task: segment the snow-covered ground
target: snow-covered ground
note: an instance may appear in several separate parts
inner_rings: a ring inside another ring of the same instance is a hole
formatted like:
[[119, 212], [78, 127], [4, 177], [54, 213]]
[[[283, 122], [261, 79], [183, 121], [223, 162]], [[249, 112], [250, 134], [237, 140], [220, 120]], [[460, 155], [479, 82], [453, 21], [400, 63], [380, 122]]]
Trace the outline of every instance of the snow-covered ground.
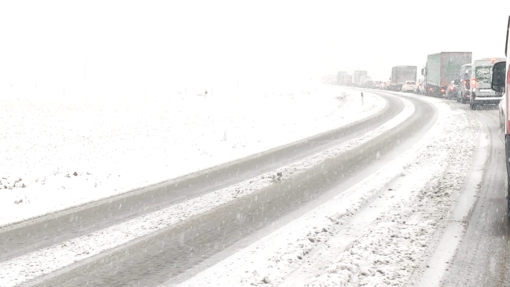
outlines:
[[254, 285], [277, 286], [410, 286], [413, 273], [426, 261], [425, 250], [433, 235], [440, 229], [440, 221], [447, 218], [469, 168], [479, 137], [479, 125], [473, 117], [461, 110], [452, 110], [450, 103], [431, 99], [440, 110], [439, 120], [427, 135], [398, 158], [373, 175], [319, 207], [190, 279], [180, 286], [245, 286]]
[[[440, 112], [438, 122], [425, 137], [395, 160], [373, 175], [319, 207], [183, 283], [182, 286], [242, 286], [246, 285], [291, 286], [407, 286], [412, 284], [413, 273], [426, 262], [425, 250], [435, 232], [441, 227], [440, 221], [446, 218], [459, 190], [467, 170], [478, 139], [478, 126], [475, 120], [462, 110], [452, 110], [450, 104], [435, 99], [426, 99], [435, 103]], [[0, 263], [0, 286], [13, 286], [105, 251], [139, 237], [169, 226], [190, 216], [201, 213], [253, 192], [297, 173], [303, 172], [329, 158], [345, 152], [367, 141], [406, 120], [414, 111], [414, 106], [404, 98], [405, 108], [399, 115], [373, 131], [350, 141], [292, 164], [229, 187], [114, 226]], [[320, 88], [333, 93], [322, 95], [335, 97], [339, 87], [324, 86]], [[355, 107], [357, 98], [345, 93], [344, 104], [350, 103]], [[369, 111], [374, 112], [382, 107], [374, 105]]]
[[64, 95], [42, 96], [32, 90], [0, 95], [0, 140], [2, 144], [0, 158], [0, 226], [132, 190], [136, 188], [163, 181], [237, 159], [282, 145], [362, 119], [381, 110], [385, 104], [385, 100], [370, 94], [365, 94], [365, 105], [361, 105], [359, 94], [351, 95], [351, 90], [312, 81], [298, 85], [277, 87], [269, 91], [252, 88], [210, 90], [207, 95], [202, 91], [189, 91], [173, 94], [151, 94], [144, 97], [132, 96], [111, 99], [102, 97]]
[[378, 136], [384, 132], [400, 124], [414, 113], [414, 107], [408, 100], [404, 100], [405, 109], [398, 115], [373, 131], [369, 132], [362, 136], [335, 147], [316, 154], [281, 168], [217, 191], [172, 206], [96, 232], [77, 238], [4, 262], [0, 263], [0, 285], [5, 286], [11, 286], [54, 271], [80, 260], [90, 257], [140, 237], [164, 228], [186, 219], [193, 215], [205, 212], [218, 206], [247, 195], [277, 182], [283, 182], [289, 177], [304, 172], [314, 166], [319, 165], [327, 159], [348, 151]]
[[414, 106], [408, 101], [403, 99], [405, 106], [403, 111], [392, 119], [384, 123], [373, 131], [369, 132], [362, 136], [335, 147], [316, 154], [281, 168], [234, 185], [193, 199], [156, 212], [151, 213], [117, 225], [31, 253], [0, 264], [0, 285], [9, 286], [20, 283], [38, 276], [52, 272], [75, 262], [95, 255], [140, 237], [164, 228], [195, 215], [206, 211], [261, 189], [277, 182], [283, 182], [288, 178], [322, 163], [326, 160], [348, 151], [378, 136], [384, 132], [402, 123], [414, 113]]

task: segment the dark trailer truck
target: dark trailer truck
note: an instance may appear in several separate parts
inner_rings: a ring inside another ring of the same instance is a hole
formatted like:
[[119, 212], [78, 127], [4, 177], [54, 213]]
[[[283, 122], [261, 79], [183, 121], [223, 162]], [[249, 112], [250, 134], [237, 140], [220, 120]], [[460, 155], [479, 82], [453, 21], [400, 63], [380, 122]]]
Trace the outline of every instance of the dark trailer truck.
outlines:
[[454, 80], [458, 78], [461, 66], [472, 63], [472, 52], [441, 52], [441, 53], [431, 54], [427, 56], [427, 62], [425, 68], [423, 68], [421, 73], [424, 77], [425, 81], [424, 85], [426, 95], [438, 97], [444, 97], [448, 85]]
[[405, 81], [412, 81], [416, 82], [417, 76], [417, 67], [415, 66], [394, 66], [396, 67], [392, 67], [391, 80], [390, 89], [396, 91], [400, 91]]

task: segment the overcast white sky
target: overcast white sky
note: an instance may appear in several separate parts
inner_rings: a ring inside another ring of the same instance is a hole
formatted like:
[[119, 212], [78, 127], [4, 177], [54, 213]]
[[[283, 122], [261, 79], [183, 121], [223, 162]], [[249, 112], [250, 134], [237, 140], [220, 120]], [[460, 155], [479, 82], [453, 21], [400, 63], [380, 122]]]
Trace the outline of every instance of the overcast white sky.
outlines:
[[80, 86], [84, 83], [112, 87], [122, 86], [155, 87], [190, 85], [222, 85], [241, 81], [263, 82], [270, 78], [333, 74], [338, 70], [366, 69], [373, 78], [388, 78], [393, 65], [424, 65], [427, 54], [443, 51], [472, 51], [475, 58], [503, 55], [507, 19], [510, 14], [510, 1], [411, 1], [188, 1], [6, 1], [0, 1], [0, 85], [40, 85]]

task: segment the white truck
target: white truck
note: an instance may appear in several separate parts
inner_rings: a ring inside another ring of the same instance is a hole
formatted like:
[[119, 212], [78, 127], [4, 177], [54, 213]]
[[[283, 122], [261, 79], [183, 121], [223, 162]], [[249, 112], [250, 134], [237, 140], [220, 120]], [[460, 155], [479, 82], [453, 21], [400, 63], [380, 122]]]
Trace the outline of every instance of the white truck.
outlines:
[[373, 88], [373, 81], [370, 76], [365, 75], [360, 77], [360, 86], [364, 88]]
[[498, 93], [491, 88], [492, 78], [492, 70], [495, 62], [501, 62], [506, 60], [503, 58], [482, 58], [474, 61], [472, 65], [471, 77], [470, 90], [470, 105], [471, 109], [475, 110], [478, 106], [491, 105], [495, 106], [498, 105], [502, 97], [501, 93]]
[[367, 76], [367, 71], [363, 70], [355, 70], [353, 73], [353, 85], [362, 87], [363, 82], [361, 78], [361, 77], [366, 76]]
[[391, 84], [390, 89], [396, 91], [400, 91], [402, 90], [402, 86], [404, 85], [406, 81], [412, 81], [416, 83], [417, 75], [417, 66], [394, 66], [396, 67], [392, 67], [391, 78]]
[[347, 74], [347, 72], [343, 71], [338, 71], [337, 74], [337, 84], [342, 85], [346, 84], [345, 83], [345, 77]]
[[444, 97], [449, 84], [458, 77], [459, 70], [462, 65], [471, 63], [472, 59], [472, 52], [439, 52], [441, 53], [431, 54], [427, 56], [427, 62], [425, 68], [422, 69], [422, 74], [425, 79], [425, 90], [427, 95], [438, 97]]

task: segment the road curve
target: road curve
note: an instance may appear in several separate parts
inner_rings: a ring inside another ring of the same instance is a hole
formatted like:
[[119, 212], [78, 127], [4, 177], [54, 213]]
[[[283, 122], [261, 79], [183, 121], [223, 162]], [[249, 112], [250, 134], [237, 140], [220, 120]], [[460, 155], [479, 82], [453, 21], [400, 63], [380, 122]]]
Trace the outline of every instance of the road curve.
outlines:
[[[383, 166], [421, 138], [437, 120], [437, 113], [433, 104], [414, 97], [406, 98], [415, 105], [415, 113], [404, 122], [372, 140], [350, 151], [328, 160], [323, 165], [312, 168], [305, 173], [278, 184], [273, 185], [180, 223], [131, 242], [48, 275], [29, 282], [32, 286], [152, 286], [166, 282], [171, 284], [179, 282], [194, 274], [190, 270], [221, 252], [226, 256], [235, 252], [234, 246], [244, 239], [270, 228], [272, 224], [294, 218], [337, 195]], [[285, 153], [277, 153], [273, 156], [286, 157]], [[389, 99], [386, 93], [374, 92]], [[390, 100], [388, 104], [393, 105], [399, 102]]]
[[387, 101], [387, 105], [379, 112], [365, 119], [316, 136], [305, 139], [252, 156], [225, 164], [190, 175], [110, 198], [91, 203], [64, 211], [51, 214], [9, 226], [0, 227], [0, 262], [9, 260], [21, 255], [90, 233], [164, 208], [243, 181], [286, 165], [305, 157], [360, 136], [394, 117], [403, 110], [404, 106], [402, 102], [392, 96], [380, 95]]

